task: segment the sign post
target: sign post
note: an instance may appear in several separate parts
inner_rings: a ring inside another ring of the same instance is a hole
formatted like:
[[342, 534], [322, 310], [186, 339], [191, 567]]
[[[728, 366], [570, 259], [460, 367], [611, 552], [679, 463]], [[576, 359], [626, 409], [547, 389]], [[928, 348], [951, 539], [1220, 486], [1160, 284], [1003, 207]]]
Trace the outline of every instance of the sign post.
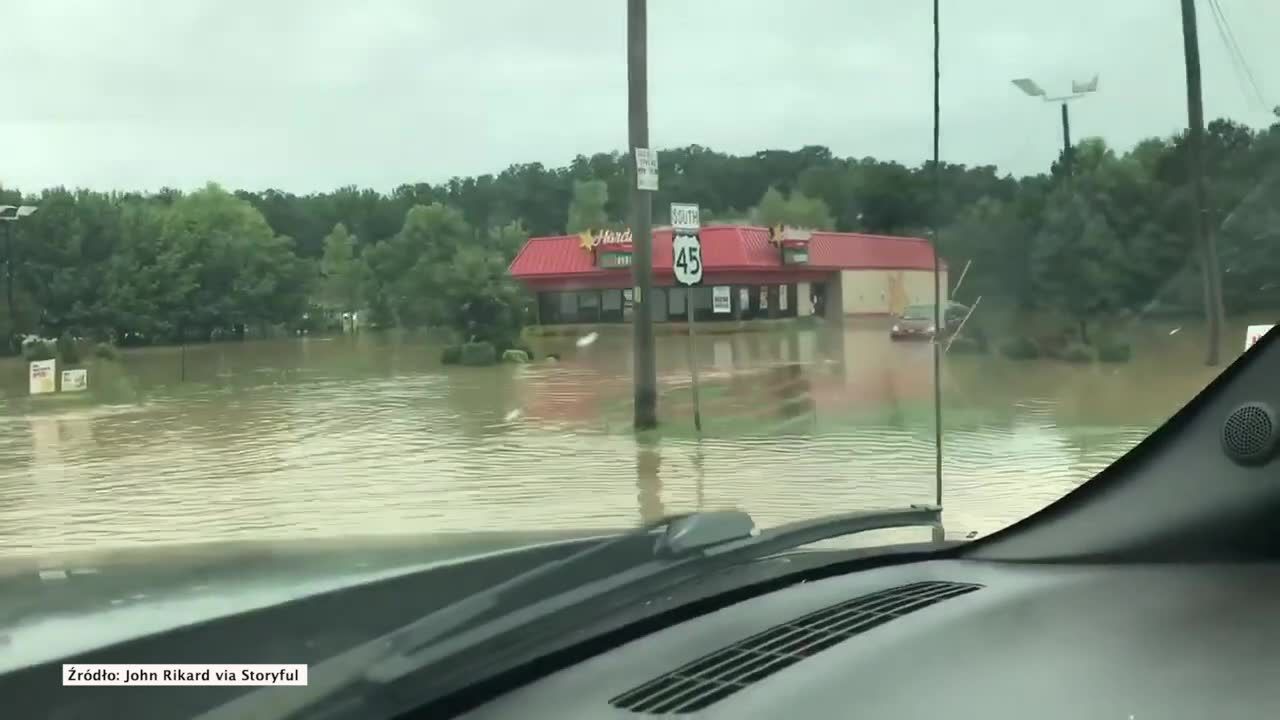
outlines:
[[698, 375], [695, 348], [696, 340], [693, 289], [701, 284], [703, 276], [703, 260], [699, 235], [700, 225], [699, 207], [695, 204], [672, 203], [670, 212], [673, 229], [673, 271], [676, 281], [687, 288], [686, 303], [688, 323], [688, 349], [692, 383], [692, 396], [695, 429], [701, 433], [701, 425]]
[[1249, 350], [1261, 337], [1271, 330], [1276, 325], [1251, 325], [1247, 327], [1246, 336], [1245, 351]]

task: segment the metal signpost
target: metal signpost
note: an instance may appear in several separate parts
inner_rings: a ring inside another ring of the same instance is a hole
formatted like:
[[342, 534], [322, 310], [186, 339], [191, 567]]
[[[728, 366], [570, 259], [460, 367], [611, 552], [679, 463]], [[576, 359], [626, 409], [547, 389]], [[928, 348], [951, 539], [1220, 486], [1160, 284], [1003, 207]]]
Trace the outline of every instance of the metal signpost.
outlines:
[[692, 379], [692, 395], [695, 429], [701, 433], [700, 407], [698, 389], [698, 377], [695, 347], [696, 343], [693, 289], [701, 284], [703, 277], [703, 260], [699, 234], [700, 226], [699, 207], [695, 204], [672, 203], [670, 212], [673, 229], [673, 272], [677, 282], [686, 287], [686, 304], [688, 324], [688, 337], [689, 361]]

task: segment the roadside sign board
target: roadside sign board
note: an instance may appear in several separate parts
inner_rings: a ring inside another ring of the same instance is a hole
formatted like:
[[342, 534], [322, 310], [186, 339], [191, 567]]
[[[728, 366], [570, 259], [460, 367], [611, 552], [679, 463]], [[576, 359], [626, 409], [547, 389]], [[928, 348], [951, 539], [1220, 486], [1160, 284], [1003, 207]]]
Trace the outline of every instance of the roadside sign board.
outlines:
[[655, 150], [636, 147], [635, 153], [637, 189], [647, 191], [658, 191], [658, 154]]
[[51, 359], [31, 362], [29, 366], [29, 391], [32, 395], [36, 394], [53, 393], [57, 391], [56, 374], [56, 360]]
[[1258, 340], [1276, 325], [1250, 325], [1247, 329], [1246, 336], [1245, 351], [1249, 350]]
[[62, 371], [61, 391], [66, 392], [74, 392], [87, 390], [87, 369], [71, 369]]
[[696, 234], [689, 234], [677, 233], [673, 240], [673, 269], [676, 281], [684, 286], [696, 286], [702, 282], [703, 274], [703, 264], [700, 239]]
[[671, 223], [674, 230], [694, 232], [698, 231], [700, 227], [700, 215], [699, 206], [695, 204], [672, 203], [670, 207]]

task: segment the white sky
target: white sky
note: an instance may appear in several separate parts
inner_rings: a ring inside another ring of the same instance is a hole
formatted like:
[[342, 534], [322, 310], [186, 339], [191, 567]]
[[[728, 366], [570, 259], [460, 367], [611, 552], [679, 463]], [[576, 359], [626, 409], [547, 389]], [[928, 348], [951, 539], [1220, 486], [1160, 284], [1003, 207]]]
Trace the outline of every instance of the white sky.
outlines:
[[[399, 184], [499, 171], [513, 162], [565, 163], [575, 155], [626, 147], [625, 0], [214, 0], [10, 0], [5, 6], [0, 54], [7, 90], [0, 105], [0, 184], [30, 191], [53, 184], [109, 189], [192, 188], [212, 179], [233, 188], [315, 191], [353, 184], [387, 190]], [[916, 165], [931, 153], [931, 0], [650, 0], [650, 135], [656, 148], [697, 143], [734, 154], [820, 143], [839, 155], [871, 156]], [[1187, 122], [1178, 0], [943, 0], [943, 157], [947, 161], [990, 164], [1017, 174], [1045, 170], [1059, 150], [1058, 109], [1022, 95], [1008, 80], [1030, 75], [1053, 94], [1100, 72], [1100, 92], [1072, 105], [1072, 139], [1098, 134], [1122, 148], [1147, 135], [1175, 132]], [[1219, 0], [1270, 107], [1280, 100], [1280, 1]], [[1275, 118], [1247, 98], [1234, 74], [1206, 0], [1198, 0], [1206, 118], [1226, 115], [1259, 128]]]

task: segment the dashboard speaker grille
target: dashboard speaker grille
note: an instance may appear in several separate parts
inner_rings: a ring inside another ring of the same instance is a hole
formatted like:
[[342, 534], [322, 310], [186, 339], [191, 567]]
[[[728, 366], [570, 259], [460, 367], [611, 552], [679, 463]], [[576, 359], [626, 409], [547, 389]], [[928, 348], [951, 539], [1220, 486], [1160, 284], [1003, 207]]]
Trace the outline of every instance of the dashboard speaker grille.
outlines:
[[1222, 430], [1222, 443], [1224, 451], [1231, 460], [1242, 464], [1258, 464], [1268, 461], [1274, 452], [1277, 442], [1275, 413], [1270, 406], [1264, 403], [1253, 402], [1242, 405], [1234, 410], [1225, 421]]
[[865, 595], [806, 615], [747, 638], [662, 675], [610, 700], [612, 706], [639, 713], [654, 714], [688, 713], [699, 711], [766, 677], [867, 630], [933, 604], [977, 590], [981, 585], [949, 582], [930, 581], [910, 584]]

